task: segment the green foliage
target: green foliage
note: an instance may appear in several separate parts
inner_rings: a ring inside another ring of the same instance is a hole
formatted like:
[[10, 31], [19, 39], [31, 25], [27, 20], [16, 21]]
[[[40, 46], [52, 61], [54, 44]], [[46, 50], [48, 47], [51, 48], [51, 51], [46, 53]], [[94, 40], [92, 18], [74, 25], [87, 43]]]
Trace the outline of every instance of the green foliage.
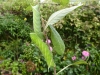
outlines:
[[[95, 67], [97, 64], [99, 67], [99, 58], [98, 53], [100, 53], [99, 51], [100, 47], [100, 43], [98, 41], [100, 37], [99, 35], [100, 29], [99, 31], [100, 26], [99, 19], [100, 21], [100, 16], [99, 18], [100, 13], [99, 10], [100, 6], [98, 4], [94, 3], [92, 4], [87, 5], [89, 4], [87, 4], [76, 10], [70, 14], [65, 17], [64, 19], [59, 22], [55, 24], [55, 26], [57, 30], [63, 38], [65, 42], [66, 48], [67, 48], [65, 52], [68, 51], [69, 51], [65, 57], [64, 57], [68, 63], [71, 63], [71, 60], [69, 60], [74, 54], [78, 56], [80, 59], [81, 54], [80, 52], [88, 46], [86, 45], [92, 46], [93, 50], [94, 51], [87, 50], [90, 51], [91, 56], [93, 56], [93, 60], [95, 56], [96, 59], [94, 61], [90, 59], [88, 60], [91, 64], [96, 63]], [[63, 75], [66, 74], [71, 75], [69, 74], [74, 74], [78, 75], [79, 73], [82, 74], [89, 74], [90, 70], [87, 71], [86, 67], [88, 66], [83, 65], [81, 66], [79, 68], [79, 66], [72, 68], [74, 67], [68, 68], [70, 69], [63, 71], [65, 72], [61, 74]], [[94, 67], [93, 65], [89, 65], [88, 68], [92, 70], [90, 71], [94, 74], [98, 74], [97, 75], [99, 74], [99, 68], [97, 67], [96, 66], [94, 71]], [[64, 66], [65, 65], [66, 67], [67, 63], [66, 62], [66, 66], [65, 64], [65, 61], [60, 60], [55, 62], [56, 64], [60, 66]], [[62, 61], [63, 64], [61, 65], [62, 64], [57, 64], [56, 62], [59, 62]], [[61, 70], [58, 68], [62, 68], [57, 66], [57, 69]], [[77, 45], [79, 45], [79, 48], [76, 48]], [[94, 49], [94, 47], [95, 47], [97, 48]], [[80, 51], [77, 52], [77, 50], [78, 50]], [[59, 59], [59, 58], [60, 57], [56, 58]], [[50, 12], [49, 10], [48, 12]], [[76, 54], [75, 53], [76, 51]], [[69, 73], [66, 73], [67, 72]]]
[[53, 60], [53, 56], [48, 47], [46, 44], [47, 43], [45, 43], [40, 39], [36, 33], [30, 33], [30, 36], [32, 40], [40, 50], [44, 57], [48, 65], [48, 68], [53, 67], [55, 67], [55, 64]]
[[[50, 68], [48, 73], [48, 70], [47, 65], [45, 60], [41, 53], [38, 49], [34, 44], [29, 43], [30, 41], [29, 34], [31, 30], [32, 26], [29, 25], [30, 24], [32, 25], [32, 10], [30, 4], [31, 3], [32, 5], [32, 2], [24, 0], [7, 0], [6, 1], [1, 3], [0, 6], [0, 70], [10, 70], [14, 72], [15, 73], [20, 73], [23, 75], [29, 75], [30, 72], [27, 73], [27, 68], [25, 67], [29, 67], [33, 65], [32, 64], [27, 66], [26, 65], [27, 62], [30, 61], [34, 62], [34, 63], [36, 67], [35, 71], [33, 71], [33, 74], [36, 75], [34, 74], [40, 75], [38, 74], [45, 75], [53, 75], [53, 70], [54, 69]], [[100, 15], [99, 9], [100, 11], [100, 6], [94, 2], [93, 4], [87, 4], [79, 8], [70, 14], [65, 17], [57, 23], [55, 24], [54, 25], [60, 34], [64, 41], [66, 49], [64, 52], [64, 55], [60, 56], [54, 52], [53, 53], [53, 58], [55, 62], [57, 72], [66, 66], [68, 66], [68, 65], [76, 62], [77, 61], [82, 60], [81, 56], [82, 56], [81, 52], [84, 50], [86, 50], [90, 52], [90, 56], [85, 60], [89, 64], [85, 65], [84, 64], [80, 65], [70, 66], [71, 67], [67, 68], [62, 72], [60, 72], [60, 75], [96, 75], [94, 74], [99, 75], [100, 73], [100, 55], [99, 57], [100, 51], [100, 42], [97, 40], [100, 40], [100, 24], [99, 22], [100, 20], [99, 14]], [[45, 25], [50, 15], [59, 9], [61, 9], [59, 5], [57, 4], [42, 4], [44, 5], [40, 5], [41, 16], [45, 22]], [[75, 56], [78, 58], [74, 61], [72, 59], [72, 57]], [[49, 33], [47, 37], [51, 37]], [[7, 11], [10, 14], [6, 14]], [[24, 42], [27, 41], [29, 42]]]
[[[42, 41], [43, 39], [42, 40], [37, 36], [41, 36], [39, 35], [41, 34], [37, 35], [39, 34], [37, 33], [41, 33], [40, 18], [39, 13], [38, 6], [39, 5], [33, 7], [33, 19], [34, 29], [34, 33], [31, 33], [30, 36], [33, 42], [35, 43], [42, 53], [49, 67], [53, 66], [54, 67], [55, 67], [54, 60], [53, 62], [53, 57], [47, 45]], [[50, 16], [49, 20], [48, 20], [44, 30], [44, 34], [46, 35], [48, 34], [45, 34], [46, 28], [50, 25], [52, 25], [56, 23], [64, 17], [64, 16], [72, 11], [78, 7], [82, 5], [80, 4], [76, 6], [74, 6], [71, 8], [62, 9], [62, 10], [56, 12]], [[62, 55], [64, 52], [65, 47], [63, 42], [60, 36], [55, 29], [52, 29], [54, 27], [49, 27], [51, 28], [51, 36], [55, 50], [59, 53], [58, 54]], [[61, 50], [58, 52], [57, 49]], [[58, 38], [57, 40], [55, 39]], [[60, 44], [61, 41], [61, 46]], [[38, 21], [39, 19], [39, 23]], [[45, 50], [44, 48], [45, 46]], [[48, 58], [47, 56], [48, 54]], [[59, 37], [56, 37], [57, 36]], [[60, 47], [57, 47], [58, 46]]]
[[39, 7], [39, 5], [35, 5], [37, 6], [32, 6], [33, 12], [33, 22], [34, 26], [33, 24], [34, 31], [35, 33], [40, 32], [41, 32], [41, 23], [40, 18], [41, 20], [40, 16]]
[[9, 40], [11, 40], [19, 38], [23, 38], [23, 41], [25, 39], [29, 39], [29, 33], [31, 30], [30, 25], [29, 27], [29, 23], [25, 22], [23, 18], [23, 20], [17, 16], [15, 16], [11, 14], [7, 14], [9, 13], [2, 15], [0, 15], [0, 38], [1, 36], [0, 40], [6, 40], [4, 39]]
[[[79, 75], [83, 74], [87, 74], [85, 75], [91, 74], [89, 75], [95, 74], [99, 75], [100, 72], [98, 71], [100, 70], [98, 66], [100, 66], [98, 63], [100, 63], [99, 58], [100, 60], [100, 56], [98, 54], [100, 53], [100, 49], [95, 48], [97, 47], [92, 46], [88, 46], [83, 50], [87, 50], [90, 54], [90, 56], [83, 61], [87, 61], [88, 64], [87, 65], [83, 65], [71, 67], [70, 66], [68, 70], [67, 68], [67, 71], [71, 70], [73, 72], [71, 74], [77, 75], [81, 74]], [[81, 47], [80, 49], [78, 45], [76, 48], [75, 46], [75, 52], [73, 53], [74, 52], [70, 50], [66, 53], [68, 54], [63, 55], [65, 56], [66, 59], [67, 57], [67, 61], [72, 62], [78, 61], [79, 60], [83, 60], [82, 57], [82, 50]], [[72, 56], [76, 56], [76, 60], [72, 61], [73, 60], [68, 60], [72, 58]], [[95, 66], [95, 67], [94, 68], [94, 66]]]
[[[14, 74], [21, 73], [23, 75], [27, 75], [31, 72], [28, 72], [26, 67], [31, 68], [33, 68], [34, 65], [37, 67], [34, 69], [34, 74], [37, 73], [41, 73], [44, 69], [48, 71], [48, 69], [44, 67], [47, 67], [47, 64], [43, 64], [46, 63], [43, 57], [40, 52], [37, 48], [36, 46], [35, 48], [35, 45], [28, 42], [23, 43], [20, 41], [19, 40], [19, 44], [17, 40], [13, 41], [10, 43], [9, 41], [9, 46], [7, 42], [6, 41], [3, 45], [3, 47], [5, 47], [4, 49], [0, 50], [0, 60], [1, 64], [0, 65], [0, 69], [10, 71], [14, 72], [12, 73]], [[35, 63], [33, 66], [32, 64], [28, 65], [25, 64], [29, 61], [31, 61]], [[16, 43], [17, 41], [17, 45]]]
[[39, 10], [39, 5], [35, 5], [37, 6], [32, 6], [33, 12], [33, 25], [34, 31], [37, 35], [38, 34], [39, 37], [42, 38], [43, 38], [43, 34], [42, 36], [41, 32], [42, 34], [41, 30], [41, 26], [42, 28], [41, 23], [41, 19], [40, 21], [41, 18]]
[[[58, 10], [59, 10], [60, 6], [55, 4], [42, 4], [44, 5], [40, 5], [40, 9], [41, 17], [45, 20], [47, 21], [51, 14]], [[49, 10], [48, 11], [48, 9], [49, 9]]]
[[76, 65], [85, 64], [89, 64], [85, 61], [83, 60], [79, 60], [81, 61], [78, 61], [72, 64], [72, 65]]
[[30, 14], [30, 13], [32, 10], [30, 4], [32, 4], [33, 6], [34, 2], [33, 4], [33, 0], [20, 0], [22, 1], [18, 0], [5, 0], [7, 1], [2, 1], [0, 5], [2, 6], [1, 9], [2, 7], [1, 11], [2, 9], [1, 13], [4, 13], [6, 11], [10, 12], [14, 14], [21, 15], [21, 16], [24, 15]]
[[[6, 59], [5, 61], [4, 59], [0, 65], [0, 69], [3, 71], [1, 72], [6, 71], [10, 72], [11, 70], [11, 74], [16, 74], [20, 75], [23, 74], [21, 75], [26, 75], [26, 71], [27, 73], [26, 68], [25, 63], [24, 63], [17, 61], [13, 61], [10, 59]], [[22, 73], [20, 73], [20, 72], [21, 72]]]
[[[25, 63], [19, 61], [19, 58], [21, 58], [21, 55], [26, 56], [28, 56], [24, 54], [23, 55], [24, 51], [23, 45], [25, 41], [30, 41], [29, 32], [30, 34], [31, 28], [31, 27], [29, 23], [28, 22], [29, 18], [27, 21], [27, 16], [25, 15], [31, 16], [30, 13], [30, 11], [32, 12], [32, 10], [30, 10], [27, 9], [27, 6], [30, 6], [31, 9], [31, 6], [27, 4], [29, 2], [23, 1], [25, 2], [21, 1], [23, 2], [16, 0], [16, 3], [15, 1], [14, 3], [15, 0], [11, 1], [13, 2], [7, 1], [3, 2], [0, 4], [0, 63], [1, 61], [0, 66], [0, 70], [5, 71], [11, 72], [10, 71], [14, 74], [20, 75], [19, 72], [23, 75], [27, 75], [27, 73], [29, 74], [26, 69], [26, 60], [27, 62], [30, 58], [32, 60], [33, 55], [30, 55], [29, 57], [22, 59], [25, 60]], [[29, 10], [26, 12], [23, 11], [27, 11], [25, 10]], [[30, 54], [28, 52], [26, 53]], [[10, 60], [7, 59], [12, 59]], [[24, 5], [25, 3], [25, 7]], [[26, 50], [28, 51], [28, 49]]]
[[91, 52], [89, 53], [91, 54], [89, 59], [88, 60], [89, 66], [88, 64], [90, 74], [95, 74], [99, 75], [100, 71], [100, 67], [99, 69], [100, 63], [99, 65], [100, 61], [100, 55], [99, 57], [100, 52], [100, 49], [95, 48], [97, 47], [92, 46], [88, 46], [86, 49]]
[[14, 15], [18, 15], [18, 17], [20, 17], [22, 19], [26, 18], [26, 21], [32, 25], [33, 24], [32, 21], [33, 20], [32, 17], [32, 10], [31, 5], [35, 5], [34, 4], [33, 0], [20, 0], [22, 1], [18, 0], [4, 0], [6, 1], [2, 1], [0, 4], [0, 14], [2, 14], [2, 15], [7, 12], [13, 14]]
[[63, 18], [69, 13], [80, 6], [82, 5], [80, 3], [79, 5], [68, 8], [63, 9], [56, 12], [51, 15], [48, 20], [46, 25], [45, 30], [49, 25], [53, 25], [59, 21]]
[[62, 5], [67, 5], [69, 2], [69, 0], [53, 0], [53, 1], [58, 3]]
[[21, 54], [20, 55], [19, 59], [22, 59], [27, 61], [29, 60], [33, 61], [31, 60], [34, 60], [34, 63], [37, 58], [39, 61], [38, 57], [39, 59], [39, 54], [41, 56], [39, 52], [37, 48], [35, 48], [34, 44], [28, 43], [30, 42], [26, 42], [22, 45], [21, 49], [23, 50]]
[[51, 33], [51, 37], [52, 43], [54, 47], [53, 49], [58, 53], [56, 54], [63, 55], [64, 53], [65, 47], [64, 43], [59, 34], [55, 29], [53, 26], [49, 26], [50, 28]]
[[70, 64], [62, 69], [57, 73], [57, 75], [61, 72], [65, 70], [67, 68], [73, 65], [78, 65], [83, 64], [87, 64], [87, 62], [82, 60], [78, 61], [74, 63]]
[[[22, 50], [24, 51], [20, 54], [20, 56], [18, 60], [21, 62], [24, 62], [26, 63], [30, 61], [34, 63], [33, 67], [35, 65], [36, 68], [34, 68], [34, 73], [33, 74], [42, 74], [43, 73], [45, 74], [46, 72], [48, 72], [48, 68], [47, 68], [48, 67], [47, 64], [43, 64], [46, 63], [45, 59], [44, 58], [39, 49], [34, 44], [31, 44], [31, 43], [27, 42], [24, 43], [22, 46]], [[32, 66], [32, 64], [29, 65], [27, 65], [28, 68], [33, 68]], [[25, 65], [25, 69], [26, 69], [26, 65]], [[24, 70], [23, 71], [28, 72]], [[21, 67], [22, 65], [20, 65]], [[23, 65], [24, 66], [24, 65]], [[22, 67], [23, 68], [23, 67]], [[28, 73], [29, 73], [29, 72]]]
[[1, 48], [0, 53], [1, 51], [0, 56], [4, 58], [2, 59], [6, 59], [10, 58], [16, 60], [17, 60], [20, 54], [21, 53], [22, 53], [21, 47], [22, 43], [22, 40], [18, 39], [16, 40], [14, 40], [9, 42], [5, 41], [7, 42], [1, 42], [0, 45]]
[[[67, 47], [73, 49], [76, 44], [80, 44], [78, 45], [82, 48], [86, 47], [87, 44], [90, 44], [98, 47], [99, 49], [100, 45], [99, 47], [100, 43], [98, 42], [100, 35], [99, 37], [100, 32], [99, 34], [100, 30], [99, 32], [100, 25], [99, 20], [100, 20], [99, 15], [99, 9], [100, 11], [99, 7], [100, 7], [98, 4], [94, 5], [96, 4], [92, 4], [90, 5], [86, 5], [76, 10], [76, 11], [69, 15], [64, 18], [64, 22], [59, 22], [62, 24], [60, 24], [62, 28], [61, 29], [58, 23], [56, 26], [60, 28], [58, 28], [57, 29], [60, 34], [64, 35], [63, 37], [65, 41]], [[66, 33], [67, 31], [67, 35]]]

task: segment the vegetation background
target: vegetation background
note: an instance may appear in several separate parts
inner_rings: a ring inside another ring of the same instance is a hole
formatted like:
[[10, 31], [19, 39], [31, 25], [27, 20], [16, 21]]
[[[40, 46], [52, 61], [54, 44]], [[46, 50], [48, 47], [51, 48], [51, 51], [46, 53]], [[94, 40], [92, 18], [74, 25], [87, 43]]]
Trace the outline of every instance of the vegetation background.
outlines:
[[[33, 27], [32, 29], [33, 23], [33, 15], [32, 10], [30, 4], [33, 5], [37, 4], [32, 1], [34, 0], [6, 0], [2, 0], [0, 3], [0, 65], [1, 75], [6, 72], [6, 71], [10, 73], [11, 71], [13, 74], [14, 75], [27, 75], [31, 74], [36, 75], [53, 75], [53, 69], [50, 69], [48, 73], [48, 70], [47, 65], [42, 55], [35, 45], [31, 43], [31, 40], [28, 33], [33, 32]], [[67, 65], [72, 63], [81, 59], [83, 49], [84, 50], [89, 51], [90, 55], [88, 59], [84, 61], [88, 61], [88, 65], [72, 66], [65, 70], [61, 75], [99, 75], [100, 73], [100, 55], [99, 57], [100, 51], [100, 9], [100, 5], [99, 3], [95, 1], [92, 1], [88, 3], [77, 9], [62, 19], [62, 20], [55, 24], [55, 27], [60, 34], [66, 46], [66, 49], [64, 55], [60, 56], [54, 53], [53, 51], [54, 58], [57, 65], [57, 71], [58, 71]], [[49, 4], [42, 4], [40, 8], [41, 16], [45, 21], [46, 22], [50, 15], [56, 11], [61, 9], [64, 8], [66, 8], [56, 4], [51, 4], [47, 3]], [[72, 59], [73, 56], [76, 56], [76, 60], [74, 62]], [[67, 6], [68, 7], [75, 5], [76, 4], [72, 4]]]

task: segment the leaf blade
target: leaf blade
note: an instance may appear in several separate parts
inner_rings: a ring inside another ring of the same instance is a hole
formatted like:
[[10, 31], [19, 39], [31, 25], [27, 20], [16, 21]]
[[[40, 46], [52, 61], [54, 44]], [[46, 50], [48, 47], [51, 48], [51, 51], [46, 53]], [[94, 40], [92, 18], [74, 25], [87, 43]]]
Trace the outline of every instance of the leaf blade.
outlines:
[[87, 64], [87, 62], [83, 60], [79, 60], [81, 61], [78, 61], [72, 64], [75, 65], [86, 64]]
[[36, 33], [30, 33], [30, 35], [32, 42], [36, 43], [35, 44], [40, 50], [44, 57], [48, 65], [48, 67], [52, 67], [53, 66], [54, 68], [55, 64], [53, 58], [53, 56], [51, 52], [46, 44], [47, 43], [45, 43], [40, 39]]
[[54, 48], [55, 51], [60, 55], [64, 54], [65, 49], [65, 45], [62, 39], [59, 34], [55, 29], [53, 26], [49, 26], [50, 28], [51, 34], [51, 38]]
[[58, 72], [57, 71], [57, 75], [63, 71], [67, 68], [71, 66], [83, 64], [87, 64], [87, 62], [83, 60], [79, 60], [81, 61], [78, 61], [74, 63], [68, 65], [62, 69]]
[[35, 5], [37, 6], [32, 6], [33, 14], [33, 28], [35, 33], [37, 33], [40, 38], [44, 38], [43, 37], [41, 30], [41, 22], [40, 18], [39, 5]]
[[56, 23], [63, 18], [69, 13], [78, 7], [82, 5], [83, 4], [77, 4], [79, 5], [68, 8], [63, 9], [56, 12], [51, 15], [48, 20], [44, 30], [46, 30], [46, 28], [50, 25], [52, 25]]

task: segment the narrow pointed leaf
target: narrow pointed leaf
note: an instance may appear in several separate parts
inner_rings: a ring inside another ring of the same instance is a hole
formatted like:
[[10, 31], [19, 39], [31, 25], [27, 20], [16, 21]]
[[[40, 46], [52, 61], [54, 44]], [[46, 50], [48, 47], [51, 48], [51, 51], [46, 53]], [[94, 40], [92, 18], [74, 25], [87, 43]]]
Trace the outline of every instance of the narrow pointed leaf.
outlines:
[[48, 65], [48, 67], [54, 67], [55, 65], [53, 58], [53, 56], [51, 52], [46, 44], [47, 43], [45, 43], [40, 39], [36, 33], [30, 33], [30, 37], [31, 37], [33, 43], [39, 48], [45, 59]]
[[69, 67], [73, 65], [71, 64], [68, 65], [62, 69], [58, 72], [57, 73], [56, 75], [57, 75]]
[[71, 8], [66, 8], [58, 11], [52, 14], [48, 20], [46, 25], [45, 29], [46, 31], [46, 27], [47, 29], [48, 25], [52, 25], [56, 23], [63, 18], [69, 13], [78, 7], [82, 5], [83, 4], [78, 4], [80, 5], [69, 7]]
[[32, 6], [33, 12], [33, 28], [35, 33], [37, 33], [40, 38], [42, 38], [41, 25], [40, 14], [39, 9], [39, 5], [35, 5], [37, 6]]
[[87, 64], [87, 62], [83, 60], [79, 60], [81, 61], [78, 61], [72, 64], [75, 65], [86, 64]]
[[87, 62], [83, 60], [79, 60], [81, 61], [78, 61], [72, 64], [70, 64], [65, 67], [58, 72], [57, 71], [57, 75], [66, 69], [71, 66], [84, 64], [87, 64]]
[[55, 29], [53, 26], [49, 26], [50, 28], [51, 34], [51, 38], [54, 48], [53, 49], [60, 55], [62, 55], [63, 54], [65, 50], [65, 46], [63, 41], [59, 34]]

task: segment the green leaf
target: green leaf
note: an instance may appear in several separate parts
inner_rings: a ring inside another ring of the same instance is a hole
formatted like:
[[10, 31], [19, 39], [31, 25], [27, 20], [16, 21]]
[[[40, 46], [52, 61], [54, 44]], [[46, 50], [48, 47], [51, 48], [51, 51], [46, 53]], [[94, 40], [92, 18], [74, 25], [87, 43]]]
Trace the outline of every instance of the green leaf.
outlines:
[[46, 29], [48, 26], [48, 25], [52, 25], [56, 23], [63, 18], [69, 13], [78, 7], [82, 5], [83, 4], [79, 4], [79, 5], [68, 8], [63, 9], [56, 12], [51, 15], [47, 22], [46, 26], [45, 27], [45, 31]]
[[83, 60], [79, 60], [81, 61], [78, 61], [72, 64], [75, 65], [86, 64], [87, 64], [87, 62]]
[[58, 72], [57, 73], [56, 75], [57, 75], [63, 71], [67, 68], [73, 65], [71, 64], [67, 66], [62, 69]]
[[59, 34], [55, 29], [53, 26], [49, 26], [50, 28], [51, 34], [51, 38], [54, 48], [53, 49], [60, 55], [62, 55], [63, 54], [65, 50], [65, 46], [63, 41]]
[[32, 40], [32, 43], [33, 41], [35, 45], [39, 48], [45, 59], [48, 65], [48, 69], [50, 67], [54, 67], [55, 65], [53, 58], [53, 56], [51, 52], [46, 44], [47, 43], [45, 43], [40, 39], [36, 33], [30, 33], [30, 36]]
[[57, 71], [57, 75], [63, 71], [67, 68], [74, 65], [86, 64], [87, 64], [87, 62], [83, 60], [79, 60], [81, 61], [78, 61], [72, 64], [70, 64], [65, 67], [58, 72]]
[[43, 36], [41, 30], [41, 22], [40, 17], [41, 19], [39, 9], [39, 5], [35, 5], [37, 6], [32, 6], [33, 12], [33, 24], [34, 32], [38, 34], [37, 35], [41, 38], [43, 38]]
[[69, 2], [69, 0], [53, 0], [53, 1], [58, 3], [62, 5], [67, 5]]

